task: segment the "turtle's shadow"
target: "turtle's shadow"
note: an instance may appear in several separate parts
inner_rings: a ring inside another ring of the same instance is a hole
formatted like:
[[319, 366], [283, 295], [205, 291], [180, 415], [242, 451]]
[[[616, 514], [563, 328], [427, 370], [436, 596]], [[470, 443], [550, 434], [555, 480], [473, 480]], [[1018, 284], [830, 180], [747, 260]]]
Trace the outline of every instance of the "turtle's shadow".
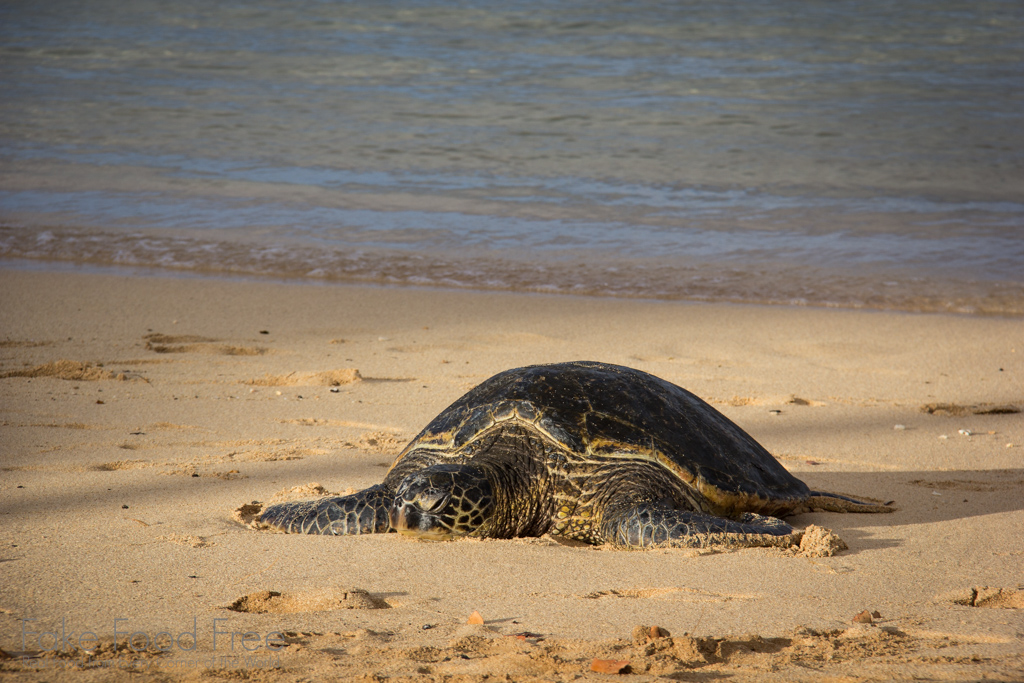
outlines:
[[[814, 512], [789, 517], [790, 523], [800, 526], [816, 524], [842, 530], [853, 538], [859, 528], [926, 524], [1015, 511], [1024, 509], [1024, 469], [985, 470], [900, 471], [874, 472], [801, 472], [796, 474], [813, 489], [840, 493], [853, 497], [869, 497], [887, 502], [893, 500], [894, 513], [846, 513]], [[883, 547], [886, 541], [879, 539], [865, 539], [865, 545]]]
[[[824, 526], [836, 532], [848, 545], [850, 549], [842, 551], [841, 555], [854, 555], [860, 552], [900, 547], [904, 543], [898, 539], [879, 537], [863, 530], [852, 527], [847, 528], [836, 524], [828, 524], [828, 520], [821, 520], [818, 526]], [[802, 526], [801, 521], [797, 524]]]

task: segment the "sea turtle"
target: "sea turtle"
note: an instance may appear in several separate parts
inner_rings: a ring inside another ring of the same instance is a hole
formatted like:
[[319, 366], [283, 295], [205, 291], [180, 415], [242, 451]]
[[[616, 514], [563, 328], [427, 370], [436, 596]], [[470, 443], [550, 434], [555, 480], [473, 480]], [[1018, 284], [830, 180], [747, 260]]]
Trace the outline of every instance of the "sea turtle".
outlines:
[[438, 540], [461, 536], [508, 538], [549, 534], [594, 544], [608, 543], [622, 547], [734, 545], [739, 546], [787, 546], [799, 539], [791, 526], [776, 517], [801, 510], [884, 512], [892, 509], [814, 490], [788, 472], [750, 436], [700, 398], [673, 384], [636, 369], [597, 362], [581, 361], [510, 369], [482, 382], [448, 407], [403, 449], [380, 484], [350, 495], [272, 505], [262, 512], [260, 524], [289, 532], [334, 535], [397, 532], [415, 537]]

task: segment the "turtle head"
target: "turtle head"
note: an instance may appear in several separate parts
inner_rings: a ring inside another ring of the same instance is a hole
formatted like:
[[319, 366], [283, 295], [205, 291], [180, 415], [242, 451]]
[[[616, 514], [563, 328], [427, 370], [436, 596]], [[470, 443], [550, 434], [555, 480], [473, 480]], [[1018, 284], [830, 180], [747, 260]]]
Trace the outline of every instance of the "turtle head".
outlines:
[[481, 470], [471, 467], [456, 465], [435, 465], [409, 475], [400, 484], [390, 511], [390, 521], [392, 528], [405, 535], [430, 540], [447, 540], [453, 537], [469, 535], [480, 530], [490, 516], [494, 508], [494, 498], [491, 486]]

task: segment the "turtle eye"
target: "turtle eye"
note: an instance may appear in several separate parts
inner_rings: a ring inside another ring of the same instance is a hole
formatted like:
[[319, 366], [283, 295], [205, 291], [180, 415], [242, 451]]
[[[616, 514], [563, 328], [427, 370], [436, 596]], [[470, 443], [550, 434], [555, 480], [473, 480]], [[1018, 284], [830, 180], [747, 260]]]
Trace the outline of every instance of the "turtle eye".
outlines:
[[436, 489], [429, 489], [416, 495], [412, 502], [423, 511], [433, 512], [441, 508], [447, 502], [450, 496], [448, 491]]

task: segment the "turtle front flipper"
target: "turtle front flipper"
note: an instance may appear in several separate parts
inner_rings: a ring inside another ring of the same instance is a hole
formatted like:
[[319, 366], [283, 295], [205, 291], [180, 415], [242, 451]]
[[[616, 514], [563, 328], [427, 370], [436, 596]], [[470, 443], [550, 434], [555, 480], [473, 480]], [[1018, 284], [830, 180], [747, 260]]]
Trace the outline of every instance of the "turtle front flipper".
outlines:
[[384, 485], [377, 485], [351, 495], [345, 496], [328, 497], [312, 500], [281, 503], [270, 506], [260, 514], [259, 523], [290, 533], [333, 535], [345, 535], [386, 533], [392, 530], [389, 519], [389, 512], [395, 493]]
[[705, 547], [720, 546], [743, 547], [788, 547], [798, 543], [800, 534], [780, 519], [744, 512], [736, 521], [699, 512], [683, 511], [648, 503], [606, 512], [601, 527], [605, 542], [621, 547], [636, 549], [655, 547]]

